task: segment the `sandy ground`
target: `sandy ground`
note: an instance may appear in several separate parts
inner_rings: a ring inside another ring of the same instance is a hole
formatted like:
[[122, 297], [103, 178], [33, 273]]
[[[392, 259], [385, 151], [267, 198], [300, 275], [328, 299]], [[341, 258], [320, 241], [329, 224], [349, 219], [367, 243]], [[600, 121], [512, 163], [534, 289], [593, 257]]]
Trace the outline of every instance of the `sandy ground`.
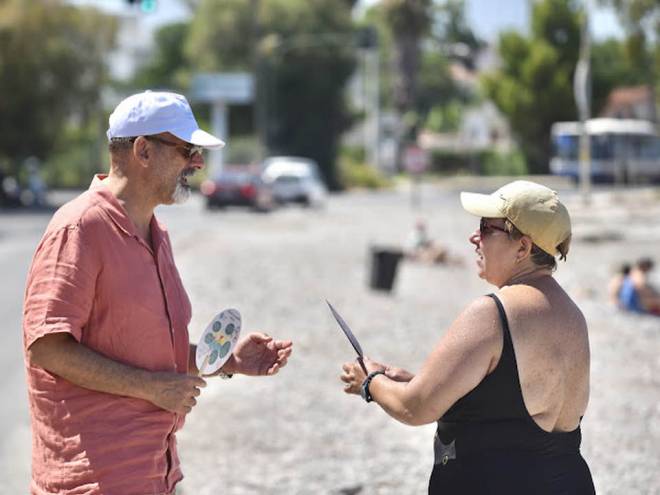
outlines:
[[[304, 494], [424, 494], [432, 464], [433, 425], [417, 428], [400, 425], [375, 406], [343, 393], [338, 377], [341, 363], [354, 357], [323, 302], [327, 297], [350, 323], [370, 357], [415, 370], [464, 304], [493, 289], [475, 276], [473, 252], [466, 240], [477, 220], [459, 209], [458, 190], [467, 188], [491, 191], [501, 180], [468, 184], [457, 180], [423, 188], [421, 208], [411, 209], [406, 188], [374, 194], [357, 192], [334, 197], [323, 212], [289, 208], [265, 216], [238, 211], [196, 214], [187, 220], [176, 209], [163, 210], [162, 218], [169, 223], [178, 265], [194, 307], [191, 337], [196, 340], [210, 318], [222, 308], [235, 307], [243, 313], [244, 331], [258, 330], [295, 341], [295, 354], [281, 374], [271, 378], [235, 377], [230, 381], [212, 380], [178, 438], [186, 478], [179, 486], [183, 495]], [[592, 396], [583, 424], [583, 454], [590, 466], [599, 494], [660, 494], [660, 318], [633, 316], [619, 313], [607, 304], [605, 287], [614, 265], [646, 254], [660, 260], [660, 191], [650, 188], [622, 191], [610, 189], [596, 191], [590, 206], [585, 206], [573, 187], [557, 183], [574, 219], [574, 241], [568, 263], [561, 265], [556, 276], [582, 308], [589, 323], [592, 352]], [[400, 245], [416, 219], [426, 218], [432, 234], [465, 262], [462, 266], [432, 266], [402, 262], [392, 294], [375, 293], [367, 287], [370, 245]]]
[[[291, 207], [263, 216], [239, 210], [205, 213], [198, 197], [183, 206], [162, 209], [159, 214], [168, 225], [181, 274], [193, 304], [192, 339], [196, 339], [214, 314], [230, 306], [242, 311], [246, 331], [258, 329], [295, 342], [295, 354], [281, 374], [271, 378], [235, 377], [230, 381], [211, 380], [178, 439], [186, 479], [179, 485], [181, 495], [275, 495], [424, 494], [431, 469], [433, 425], [417, 428], [401, 425], [355, 396], [346, 396], [338, 379], [340, 364], [355, 356], [325, 306], [326, 297], [341, 311], [373, 358], [415, 370], [463, 306], [472, 299], [493, 289], [475, 276], [474, 255], [466, 239], [478, 222], [459, 208], [458, 190], [495, 190], [505, 179], [455, 179], [422, 188], [420, 208], [411, 208], [407, 187], [376, 194], [355, 192], [332, 197], [324, 212]], [[560, 266], [556, 276], [583, 309], [589, 323], [592, 352], [592, 396], [583, 424], [583, 454], [590, 465], [599, 494], [660, 494], [660, 318], [621, 314], [607, 304], [605, 287], [615, 265], [647, 254], [660, 262], [660, 189], [597, 189], [590, 206], [584, 206], [573, 187], [556, 179], [550, 179], [567, 203], [574, 219], [574, 244], [567, 263]], [[0, 413], [0, 495], [28, 493], [30, 436], [20, 338], [21, 294], [29, 260], [50, 214], [3, 213], [0, 219], [0, 264], [4, 279], [0, 308], [5, 330], [0, 362], [3, 403]], [[426, 218], [432, 234], [465, 263], [461, 266], [432, 266], [402, 262], [392, 294], [375, 293], [367, 288], [370, 245], [401, 245], [417, 218]]]

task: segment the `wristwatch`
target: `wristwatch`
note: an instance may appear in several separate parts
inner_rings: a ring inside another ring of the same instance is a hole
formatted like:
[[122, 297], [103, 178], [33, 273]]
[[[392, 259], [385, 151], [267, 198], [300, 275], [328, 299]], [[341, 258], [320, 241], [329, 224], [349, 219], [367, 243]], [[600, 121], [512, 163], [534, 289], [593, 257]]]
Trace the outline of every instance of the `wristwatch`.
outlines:
[[385, 374], [384, 371], [374, 371], [369, 373], [363, 382], [361, 386], [361, 390], [360, 394], [364, 400], [368, 403], [374, 400], [373, 399], [369, 391], [369, 387], [371, 382], [374, 377], [380, 374]]

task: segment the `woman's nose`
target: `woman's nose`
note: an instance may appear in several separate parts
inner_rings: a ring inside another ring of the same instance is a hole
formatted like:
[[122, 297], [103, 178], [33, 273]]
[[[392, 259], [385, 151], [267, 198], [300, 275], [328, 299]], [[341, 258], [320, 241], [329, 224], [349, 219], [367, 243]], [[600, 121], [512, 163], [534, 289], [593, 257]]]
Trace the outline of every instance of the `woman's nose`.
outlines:
[[480, 238], [480, 233], [479, 229], [476, 229], [469, 237], [469, 242], [477, 246], [479, 245], [481, 237]]

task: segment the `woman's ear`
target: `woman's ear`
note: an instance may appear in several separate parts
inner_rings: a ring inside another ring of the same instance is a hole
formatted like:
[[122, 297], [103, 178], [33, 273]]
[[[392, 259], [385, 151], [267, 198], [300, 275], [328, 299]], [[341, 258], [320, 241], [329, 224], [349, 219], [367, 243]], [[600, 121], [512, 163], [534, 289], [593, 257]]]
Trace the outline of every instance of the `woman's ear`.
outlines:
[[519, 240], [520, 244], [518, 249], [516, 262], [520, 262], [526, 258], [530, 256], [533, 245], [532, 239], [528, 235], [523, 235]]

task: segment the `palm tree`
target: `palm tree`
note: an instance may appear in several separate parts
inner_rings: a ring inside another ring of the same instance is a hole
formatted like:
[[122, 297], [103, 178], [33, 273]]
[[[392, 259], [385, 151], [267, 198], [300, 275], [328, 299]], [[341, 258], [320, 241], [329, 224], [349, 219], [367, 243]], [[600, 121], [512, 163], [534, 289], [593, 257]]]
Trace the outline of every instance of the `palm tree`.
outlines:
[[432, 0], [383, 0], [381, 5], [383, 10], [384, 18], [392, 34], [394, 42], [393, 57], [392, 61], [395, 74], [393, 85], [393, 98], [395, 107], [403, 122], [403, 138], [414, 139], [416, 131], [414, 123], [406, 122], [403, 116], [414, 109], [417, 93], [417, 83], [420, 65], [420, 40], [427, 34], [432, 22]]

